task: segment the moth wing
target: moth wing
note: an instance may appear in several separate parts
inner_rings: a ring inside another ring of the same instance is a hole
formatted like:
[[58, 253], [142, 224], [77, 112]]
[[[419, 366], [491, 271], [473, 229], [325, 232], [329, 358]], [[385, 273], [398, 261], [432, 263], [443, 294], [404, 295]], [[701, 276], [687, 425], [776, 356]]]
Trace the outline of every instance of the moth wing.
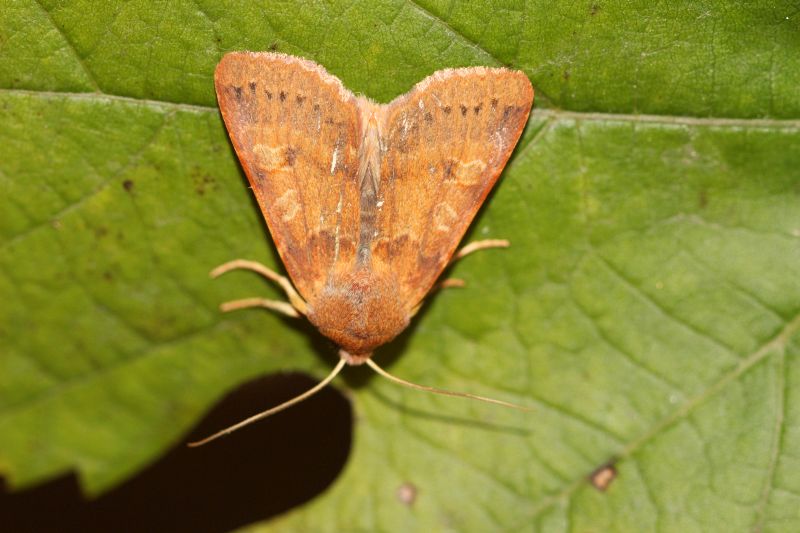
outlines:
[[402, 300], [412, 307], [422, 300], [447, 264], [472, 220], [503, 169], [524, 128], [533, 101], [533, 90], [529, 80], [521, 71], [476, 67], [440, 71], [422, 81], [409, 92], [387, 105], [382, 135], [385, 144], [381, 172], [378, 220], [380, 235], [373, 242], [373, 256], [392, 266], [399, 278]]
[[360, 117], [356, 98], [335, 78], [318, 65], [310, 61], [277, 53], [234, 52], [224, 56], [215, 70], [215, 84], [219, 105], [233, 145], [250, 183], [284, 265], [297, 290], [307, 301], [319, 294], [331, 265], [338, 260], [349, 261], [354, 256], [358, 229], [358, 202], [348, 200], [359, 196], [355, 175], [357, 171]]

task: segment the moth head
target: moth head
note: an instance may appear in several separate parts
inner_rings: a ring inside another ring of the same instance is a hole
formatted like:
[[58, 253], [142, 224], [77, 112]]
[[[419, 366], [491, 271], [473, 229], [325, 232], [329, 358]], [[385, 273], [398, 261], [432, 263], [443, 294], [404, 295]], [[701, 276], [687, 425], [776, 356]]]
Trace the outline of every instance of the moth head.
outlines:
[[398, 286], [394, 276], [377, 273], [374, 269], [365, 268], [332, 276], [317, 299], [309, 302], [307, 317], [321, 333], [332, 340], [352, 357], [350, 364], [362, 364], [376, 348], [390, 341], [406, 328], [409, 322], [410, 313], [399, 297]]

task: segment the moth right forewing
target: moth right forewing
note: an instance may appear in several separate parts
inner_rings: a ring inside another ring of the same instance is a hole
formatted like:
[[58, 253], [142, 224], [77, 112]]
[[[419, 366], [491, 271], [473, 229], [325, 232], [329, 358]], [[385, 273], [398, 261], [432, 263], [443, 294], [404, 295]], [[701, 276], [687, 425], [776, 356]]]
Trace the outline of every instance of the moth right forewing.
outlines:
[[215, 82], [220, 108], [233, 144], [252, 187], [285, 267], [300, 294], [307, 300], [313, 300], [319, 293], [335, 262], [352, 262], [358, 235], [358, 203], [350, 200], [359, 196], [355, 177], [358, 163], [358, 146], [361, 127], [357, 100], [338, 80], [310, 61], [281, 54], [243, 52], [227, 54], [215, 70]]
[[413, 307], [425, 296], [450, 259], [463, 235], [506, 163], [525, 125], [532, 102], [533, 90], [527, 77], [522, 72], [478, 67], [443, 71], [434, 74], [386, 107], [384, 125], [385, 153], [381, 168], [380, 200], [382, 204], [377, 226], [383, 233], [375, 239], [374, 256], [392, 264], [401, 286], [404, 301]]

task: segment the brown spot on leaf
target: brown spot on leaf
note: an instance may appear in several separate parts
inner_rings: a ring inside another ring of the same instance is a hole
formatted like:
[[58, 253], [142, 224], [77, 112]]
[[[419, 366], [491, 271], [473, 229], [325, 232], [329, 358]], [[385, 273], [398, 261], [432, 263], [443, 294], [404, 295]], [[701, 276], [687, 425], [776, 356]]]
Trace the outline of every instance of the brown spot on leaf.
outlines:
[[208, 189], [212, 188], [216, 189], [217, 185], [214, 179], [211, 175], [207, 174], [202, 174], [199, 169], [195, 169], [191, 174], [195, 185], [195, 191], [199, 196], [203, 196]]
[[612, 463], [607, 463], [594, 471], [589, 477], [591, 484], [598, 490], [604, 492], [608, 489], [611, 484], [617, 477], [617, 471], [615, 467]]
[[130, 192], [134, 189], [134, 183], [131, 179], [127, 179], [122, 182], [122, 185], [125, 191]]
[[414, 503], [417, 497], [418, 493], [418, 489], [412, 482], [406, 482], [399, 486], [396, 494], [399, 501], [406, 506], [411, 507]]

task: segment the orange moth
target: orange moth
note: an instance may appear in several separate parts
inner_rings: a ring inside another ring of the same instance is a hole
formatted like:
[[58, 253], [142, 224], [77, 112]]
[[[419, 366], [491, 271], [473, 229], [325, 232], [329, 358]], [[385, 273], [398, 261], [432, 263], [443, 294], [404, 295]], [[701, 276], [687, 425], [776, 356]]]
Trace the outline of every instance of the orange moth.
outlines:
[[285, 277], [256, 262], [238, 259], [214, 269], [213, 278], [234, 269], [250, 269], [281, 285], [289, 302], [252, 298], [222, 304], [223, 311], [261, 306], [295, 317], [304, 316], [339, 347], [340, 361], [327, 378], [302, 395], [192, 444], [198, 446], [305, 399], [329, 383], [345, 365], [367, 364], [378, 373], [398, 383], [433, 392], [473, 398], [514, 407], [506, 402], [412, 384], [385, 372], [371, 358], [374, 350], [404, 331], [431, 289], [464, 284], [458, 280], [438, 280], [446, 266], [476, 250], [509, 246], [506, 240], [475, 241], [456, 252], [457, 245], [504, 167], [525, 126], [533, 99], [533, 89], [525, 73], [501, 68], [472, 67], [437, 71], [388, 104], [379, 104], [348, 91], [339, 80], [312, 61], [275, 52], [236, 52], [225, 55], [215, 71], [215, 85], [220, 109], [231, 140], [253, 190], [289, 277]]

